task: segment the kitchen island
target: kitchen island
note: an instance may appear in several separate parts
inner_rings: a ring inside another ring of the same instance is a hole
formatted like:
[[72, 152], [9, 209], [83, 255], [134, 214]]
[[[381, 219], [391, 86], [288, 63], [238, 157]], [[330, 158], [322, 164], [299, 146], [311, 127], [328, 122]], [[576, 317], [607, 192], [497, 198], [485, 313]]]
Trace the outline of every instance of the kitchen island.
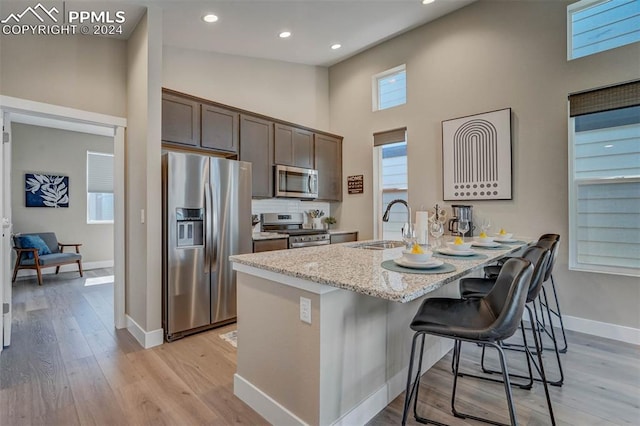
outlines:
[[[514, 244], [501, 250], [477, 250], [487, 258], [480, 259], [448, 258], [446, 262], [455, 266], [455, 272], [439, 274], [414, 274], [394, 272], [381, 267], [381, 262], [402, 256], [402, 248], [379, 250], [366, 250], [367, 241], [290, 250], [231, 256], [237, 275], [238, 327], [238, 363], [234, 383], [234, 393], [273, 424], [349, 425], [366, 423], [404, 390], [412, 335], [409, 324], [424, 297], [456, 297], [458, 293], [457, 279], [481, 268], [486, 264], [520, 249], [523, 244]], [[427, 370], [453, 347], [452, 341], [427, 335], [423, 371]]]

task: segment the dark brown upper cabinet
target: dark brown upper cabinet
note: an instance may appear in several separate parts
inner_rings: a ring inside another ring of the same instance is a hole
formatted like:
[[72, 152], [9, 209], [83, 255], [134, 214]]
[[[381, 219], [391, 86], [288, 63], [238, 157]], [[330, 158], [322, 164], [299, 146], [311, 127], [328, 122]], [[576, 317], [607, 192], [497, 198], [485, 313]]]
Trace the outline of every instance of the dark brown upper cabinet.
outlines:
[[201, 146], [205, 148], [233, 153], [238, 153], [239, 125], [239, 113], [226, 109], [206, 104], [201, 104]]
[[256, 198], [268, 198], [273, 197], [273, 169], [274, 147], [274, 122], [241, 113], [240, 118], [240, 148], [239, 159], [242, 161], [247, 161], [252, 163], [252, 195]]
[[328, 201], [342, 201], [342, 139], [331, 136], [319, 134], [315, 134], [315, 167], [318, 171], [318, 199]]
[[190, 99], [163, 93], [162, 102], [162, 141], [166, 142], [192, 146], [196, 147], [200, 145], [200, 103]]
[[274, 160], [275, 164], [279, 164], [307, 168], [311, 169], [314, 168], [314, 136], [313, 132], [306, 130], [282, 124], [276, 123], [274, 134]]

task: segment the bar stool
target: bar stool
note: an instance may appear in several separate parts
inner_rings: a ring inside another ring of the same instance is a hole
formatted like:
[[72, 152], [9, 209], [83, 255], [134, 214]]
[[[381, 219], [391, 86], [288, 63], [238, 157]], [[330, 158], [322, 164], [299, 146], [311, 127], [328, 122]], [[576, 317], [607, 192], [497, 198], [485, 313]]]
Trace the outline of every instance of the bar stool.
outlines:
[[[455, 366], [451, 404], [452, 413], [455, 417], [472, 419], [494, 424], [502, 424], [491, 420], [460, 412], [455, 407], [455, 402], [461, 347], [461, 341], [476, 343], [493, 347], [498, 351], [503, 375], [503, 380], [511, 424], [516, 426], [517, 422], [505, 356], [499, 342], [513, 335], [517, 329], [522, 316], [533, 271], [532, 263], [526, 259], [512, 258], [505, 263], [491, 291], [482, 298], [474, 299], [431, 298], [424, 301], [418, 310], [410, 326], [415, 332], [412, 343], [411, 354], [408, 372], [402, 423], [406, 424], [411, 401], [415, 396], [413, 409], [416, 420], [422, 423], [442, 424], [417, 415], [417, 405], [425, 338], [426, 334], [454, 339]], [[413, 366], [417, 343], [421, 336], [421, 341], [416, 373], [414, 378]], [[555, 424], [548, 393], [548, 389], [545, 385], [545, 390], [549, 407], [552, 423]], [[544, 369], [540, 373], [544, 378]]]
[[[523, 257], [534, 264], [534, 269], [526, 301], [527, 305], [532, 305], [533, 309], [527, 306], [534, 336], [534, 342], [541, 341], [542, 325], [535, 307], [535, 301], [540, 299], [544, 281], [552, 259], [553, 248], [557, 245], [557, 241], [545, 240], [535, 243], [539, 245], [527, 247], [523, 253]], [[496, 279], [490, 278], [462, 278], [460, 282], [460, 293], [462, 298], [480, 298], [486, 295], [496, 283]], [[516, 385], [522, 388], [531, 389], [534, 379], [531, 368], [532, 361], [539, 373], [544, 366], [537, 364], [527, 343], [524, 324], [520, 322], [523, 336], [523, 345], [517, 345], [502, 343], [504, 349], [522, 350], [526, 353], [529, 376], [513, 374], [510, 376], [527, 379], [529, 383]], [[555, 381], [547, 380], [548, 384], [559, 386], [563, 384], [564, 376], [554, 332], [552, 328], [551, 336], [553, 340], [560, 378]], [[481, 359], [481, 366], [484, 373], [501, 373], [484, 367], [485, 351], [483, 347]], [[494, 381], [495, 379], [465, 373], [464, 375]], [[542, 352], [542, 344], [534, 346], [536, 352]], [[544, 318], [544, 312], [540, 313]]]
[[[552, 253], [552, 258], [548, 274], [545, 278], [545, 283], [549, 280], [551, 281], [551, 285], [553, 292], [556, 310], [555, 311], [549, 307], [550, 313], [557, 317], [559, 321], [562, 334], [564, 347], [559, 349], [559, 353], [566, 353], [568, 349], [568, 345], [560, 306], [554, 278], [552, 273], [557, 255], [559, 250], [560, 236], [559, 234], [544, 234], [539, 239], [539, 241], [546, 240], [550, 240], [559, 242], [555, 246]], [[547, 292], [543, 287], [543, 292]]]
[[[543, 284], [550, 280], [554, 296], [556, 310], [552, 309], [548, 303], [548, 299], [546, 295], [546, 288], [542, 289], [544, 300], [539, 300], [540, 312], [543, 312], [542, 307], [544, 306], [547, 311], [550, 323], [554, 324], [551, 318], [551, 314], [557, 317], [560, 324], [563, 340], [563, 347], [557, 349], [561, 353], [566, 353], [568, 349], [568, 345], [560, 306], [554, 279], [552, 274], [559, 249], [560, 235], [556, 234], [543, 234], [535, 244], [538, 245], [544, 241], [554, 241], [558, 242], [552, 248], [551, 260], [544, 278]], [[503, 261], [499, 261], [496, 265], [491, 265], [484, 268], [485, 277], [489, 278], [493, 278], [497, 277]], [[544, 315], [541, 315], [542, 323], [542, 328], [551, 338], [553, 334], [547, 329]], [[548, 327], [552, 330], [554, 327]]]

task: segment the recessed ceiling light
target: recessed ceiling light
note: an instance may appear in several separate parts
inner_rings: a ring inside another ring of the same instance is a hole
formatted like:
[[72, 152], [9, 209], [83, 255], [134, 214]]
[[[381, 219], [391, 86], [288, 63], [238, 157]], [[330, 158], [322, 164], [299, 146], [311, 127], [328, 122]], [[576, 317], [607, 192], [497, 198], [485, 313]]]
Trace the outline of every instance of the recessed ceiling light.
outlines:
[[332, 45], [331, 44], [331, 49], [336, 50], [342, 47], [341, 44], [337, 43]]
[[422, 4], [429, 4], [434, 2], [436, 0], [422, 0]]
[[615, 145], [612, 144], [608, 144], [603, 147], [605, 148], [611, 148]]
[[217, 16], [213, 14], [208, 14], [202, 17], [203, 20], [208, 23], [212, 23], [218, 21], [218, 16]]
[[280, 39], [281, 38], [287, 38], [291, 36], [291, 32], [287, 31], [284, 31], [279, 34]]

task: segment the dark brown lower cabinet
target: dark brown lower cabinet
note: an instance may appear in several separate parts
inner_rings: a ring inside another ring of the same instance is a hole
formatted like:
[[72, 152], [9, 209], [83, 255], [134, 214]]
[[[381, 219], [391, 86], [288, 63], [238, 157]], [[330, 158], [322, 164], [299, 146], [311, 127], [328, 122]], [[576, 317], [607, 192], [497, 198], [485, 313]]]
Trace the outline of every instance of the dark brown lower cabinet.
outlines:
[[353, 242], [358, 240], [358, 232], [352, 232], [350, 233], [337, 234], [333, 234], [330, 236], [330, 240], [331, 244], [343, 243], [348, 242]]
[[287, 237], [282, 239], [260, 240], [253, 241], [253, 252], [255, 253], [268, 251], [288, 249], [288, 241]]

